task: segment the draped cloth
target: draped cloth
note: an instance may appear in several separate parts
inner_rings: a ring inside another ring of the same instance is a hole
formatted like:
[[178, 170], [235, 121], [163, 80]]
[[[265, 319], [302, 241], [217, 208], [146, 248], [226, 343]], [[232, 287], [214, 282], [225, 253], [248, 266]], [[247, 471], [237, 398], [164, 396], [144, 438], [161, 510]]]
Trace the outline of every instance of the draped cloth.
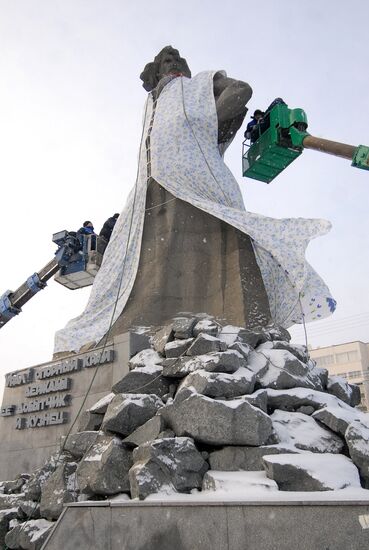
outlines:
[[218, 143], [218, 123], [213, 88], [213, 72], [203, 72], [192, 78], [178, 77], [166, 84], [155, 103], [151, 93], [146, 102], [136, 184], [130, 193], [126, 205], [116, 223], [100, 269], [95, 279], [85, 311], [55, 334], [55, 353], [66, 351], [78, 351], [85, 343], [98, 342], [119, 319], [124, 319], [125, 308], [133, 290], [142, 255], [143, 238], [148, 184], [156, 185], [165, 191], [166, 201], [180, 201], [236, 231], [249, 237], [268, 300], [270, 316], [273, 323], [288, 327], [295, 323], [324, 318], [333, 312], [335, 304], [326, 285], [305, 259], [305, 250], [310, 240], [328, 232], [331, 224], [325, 220], [300, 218], [275, 219], [246, 211], [238, 184], [223, 160]]

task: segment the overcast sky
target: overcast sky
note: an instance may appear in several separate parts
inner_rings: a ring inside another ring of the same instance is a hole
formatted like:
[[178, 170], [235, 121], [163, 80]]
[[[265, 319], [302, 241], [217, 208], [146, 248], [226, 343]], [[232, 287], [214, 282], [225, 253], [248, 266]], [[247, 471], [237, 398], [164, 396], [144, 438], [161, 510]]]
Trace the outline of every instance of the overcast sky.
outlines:
[[[144, 67], [164, 45], [172, 44], [187, 59], [193, 74], [208, 69], [225, 69], [229, 75], [249, 82], [254, 91], [249, 109], [264, 108], [279, 95], [292, 107], [302, 107], [307, 112], [310, 134], [353, 144], [369, 144], [369, 73], [367, 65], [369, 4], [366, 0], [311, 0], [302, 3], [295, 0], [232, 1], [222, 2], [215, 0], [176, 2], [165, 0], [131, 2], [120, 0], [0, 0], [0, 211], [1, 249], [0, 294], [8, 289], [13, 290], [54, 256], [53, 233], [63, 229], [76, 230], [85, 219], [91, 219], [98, 231], [107, 217], [123, 208], [128, 192], [134, 183], [143, 107], [146, 95], [138, 76]], [[275, 217], [319, 217], [332, 220], [333, 231], [309, 245], [308, 259], [327, 282], [339, 305], [332, 319], [308, 325], [309, 342], [315, 346], [360, 339], [369, 342], [369, 242], [369, 173], [352, 168], [349, 162], [308, 150], [269, 186], [241, 177], [241, 153], [242, 135], [241, 131], [225, 156], [242, 189], [247, 210]], [[54, 332], [82, 311], [90, 290], [70, 291], [52, 281], [0, 333], [0, 374], [50, 360], [52, 353]], [[302, 330], [292, 330], [296, 342], [301, 340]]]

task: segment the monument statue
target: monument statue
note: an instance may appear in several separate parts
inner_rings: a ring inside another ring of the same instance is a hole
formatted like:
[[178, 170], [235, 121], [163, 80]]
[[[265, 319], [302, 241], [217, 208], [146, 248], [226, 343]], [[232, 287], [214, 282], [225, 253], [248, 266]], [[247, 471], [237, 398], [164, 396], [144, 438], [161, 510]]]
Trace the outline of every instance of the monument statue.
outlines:
[[305, 259], [305, 250], [310, 240], [327, 232], [331, 224], [325, 220], [303, 219], [273, 219], [246, 211], [238, 184], [224, 162], [223, 155], [242, 123], [252, 91], [247, 83], [227, 77], [225, 71], [204, 71], [192, 78], [186, 60], [181, 58], [178, 51], [169, 46], [162, 50], [141, 74], [144, 88], [149, 92], [145, 108], [136, 183], [116, 224], [84, 312], [56, 334], [55, 352], [76, 351], [88, 343], [98, 343], [108, 331], [111, 336], [123, 332], [132, 326], [163, 324], [181, 311], [205, 312], [214, 316], [222, 322], [252, 328], [276, 324], [288, 327], [303, 320], [319, 319], [329, 315], [336, 306], [326, 285]]

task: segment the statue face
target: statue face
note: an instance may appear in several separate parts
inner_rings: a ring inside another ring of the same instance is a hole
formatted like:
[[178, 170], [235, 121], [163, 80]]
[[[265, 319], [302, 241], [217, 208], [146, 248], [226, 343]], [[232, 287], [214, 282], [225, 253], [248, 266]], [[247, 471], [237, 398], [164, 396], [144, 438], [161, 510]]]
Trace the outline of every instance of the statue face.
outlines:
[[158, 75], [159, 80], [164, 76], [173, 73], [182, 73], [186, 75], [187, 71], [183, 63], [177, 50], [173, 50], [166, 53], [161, 60]]

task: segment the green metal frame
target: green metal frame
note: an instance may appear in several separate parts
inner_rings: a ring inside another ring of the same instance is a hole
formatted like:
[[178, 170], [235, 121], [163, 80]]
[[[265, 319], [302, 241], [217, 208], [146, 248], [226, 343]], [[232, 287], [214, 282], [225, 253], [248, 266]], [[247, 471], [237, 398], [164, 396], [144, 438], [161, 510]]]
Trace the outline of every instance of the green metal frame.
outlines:
[[355, 167], [362, 169], [369, 170], [369, 146], [359, 145], [356, 150], [353, 157], [352, 166]]
[[269, 117], [270, 123], [269, 127], [263, 132], [255, 143], [248, 147], [246, 143], [243, 144], [243, 176], [269, 183], [300, 155], [303, 149], [302, 141], [308, 134], [300, 128], [307, 128], [307, 118], [305, 112], [301, 109], [289, 109], [286, 104], [276, 104], [264, 118]]

